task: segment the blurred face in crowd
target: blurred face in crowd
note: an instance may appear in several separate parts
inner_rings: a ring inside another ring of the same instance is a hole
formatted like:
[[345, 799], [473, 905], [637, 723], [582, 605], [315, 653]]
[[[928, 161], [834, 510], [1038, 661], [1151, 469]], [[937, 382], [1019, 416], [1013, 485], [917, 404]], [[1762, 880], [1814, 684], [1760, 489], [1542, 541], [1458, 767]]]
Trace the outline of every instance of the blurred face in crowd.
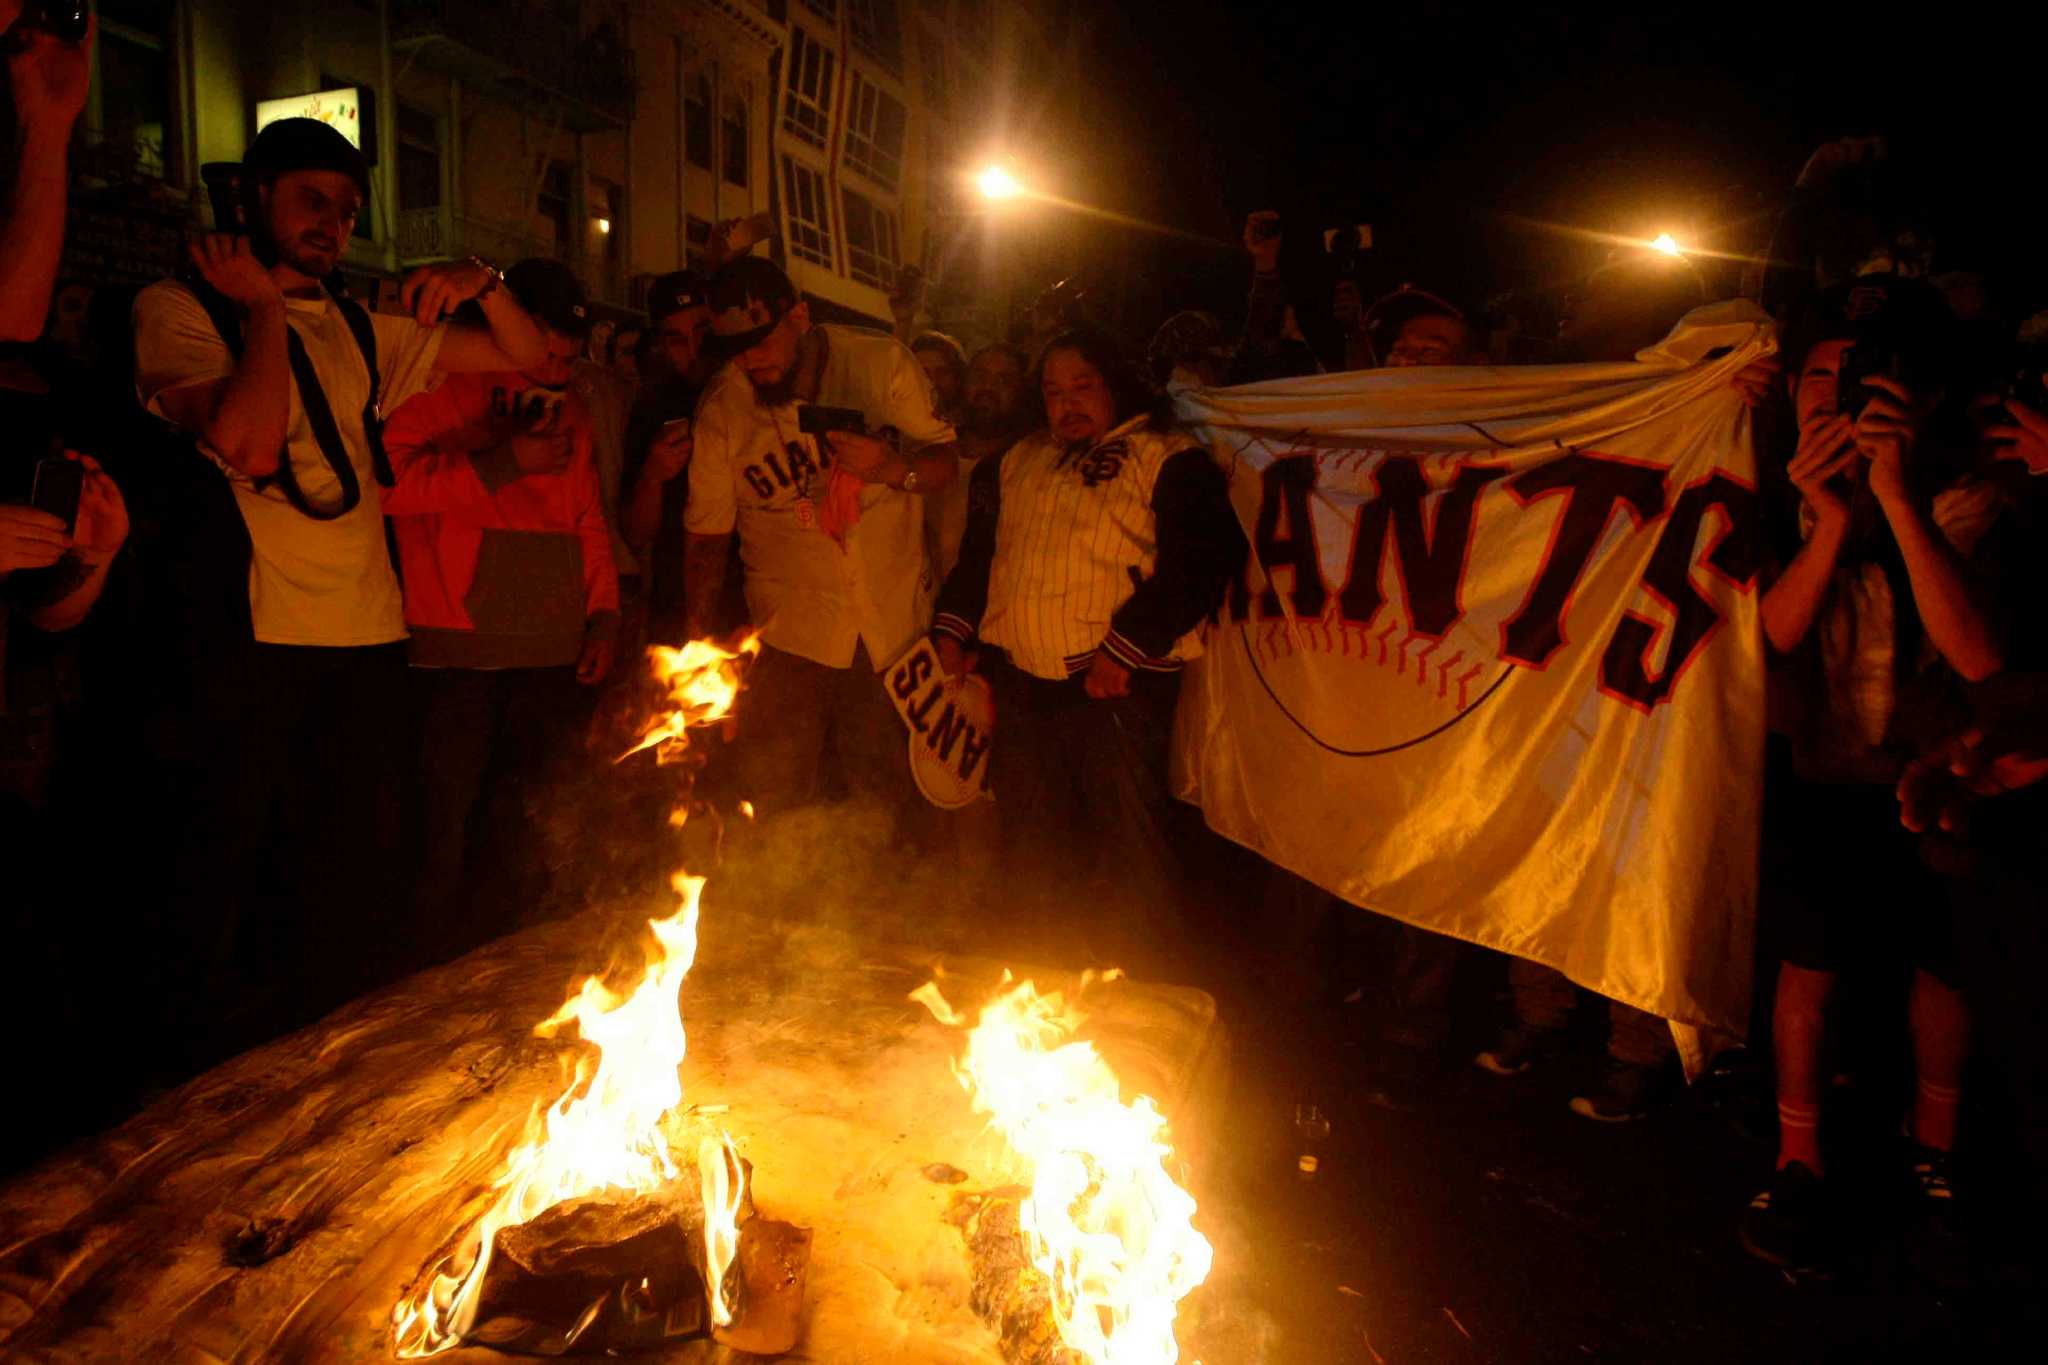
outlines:
[[1474, 363], [1470, 328], [1464, 320], [1445, 314], [1425, 314], [1411, 318], [1404, 323], [1389, 349], [1385, 363], [1389, 367], [1434, 366]]
[[704, 354], [705, 341], [710, 332], [711, 314], [708, 305], [698, 305], [669, 314], [655, 326], [663, 358], [670, 371], [679, 378], [688, 378], [694, 375]]
[[1795, 379], [1793, 397], [1798, 423], [1802, 427], [1838, 411], [1839, 392], [1837, 379], [1843, 359], [1852, 345], [1851, 341], [1838, 339], [1816, 343], [1809, 351]]
[[526, 378], [537, 384], [552, 388], [560, 388], [568, 383], [571, 373], [571, 366], [583, 350], [584, 338], [564, 333], [543, 322], [539, 326], [547, 346], [546, 356], [541, 365], [524, 372]]
[[336, 268], [353, 231], [361, 201], [355, 182], [345, 173], [323, 170], [286, 171], [260, 190], [269, 232], [281, 263], [311, 279], [322, 279]]
[[760, 401], [772, 407], [786, 401], [793, 395], [798, 356], [803, 338], [810, 328], [808, 304], [799, 302], [789, 309], [766, 336], [736, 357], [736, 361], [752, 384]]
[[1114, 398], [1105, 375], [1076, 350], [1063, 348], [1049, 352], [1044, 361], [1042, 392], [1049, 427], [1057, 437], [1070, 444], [1097, 439], [1117, 425]]
[[622, 376], [632, 382], [638, 383], [638, 347], [644, 331], [638, 328], [622, 328], [615, 333], [612, 345], [612, 367]]
[[917, 350], [915, 354], [933, 389], [936, 409], [944, 414], [955, 411], [960, 400], [963, 387], [961, 375], [941, 349], [928, 346]]
[[45, 333], [51, 341], [75, 358], [82, 358], [86, 350], [86, 333], [89, 311], [93, 296], [93, 287], [88, 284], [74, 282], [62, 286], [53, 294]]
[[966, 387], [967, 410], [972, 426], [984, 430], [998, 429], [1014, 421], [1023, 403], [1027, 377], [1020, 359], [1007, 351], [991, 349], [978, 354], [970, 364]]

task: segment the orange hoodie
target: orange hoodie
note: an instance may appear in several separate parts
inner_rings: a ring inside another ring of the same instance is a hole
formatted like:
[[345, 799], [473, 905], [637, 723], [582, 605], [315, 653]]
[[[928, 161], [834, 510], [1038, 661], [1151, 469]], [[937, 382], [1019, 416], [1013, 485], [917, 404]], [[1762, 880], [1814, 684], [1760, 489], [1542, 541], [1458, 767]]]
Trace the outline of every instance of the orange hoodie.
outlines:
[[[591, 444], [589, 417], [573, 395], [540, 388], [518, 373], [451, 374], [435, 389], [409, 400], [389, 418], [384, 439], [397, 482], [381, 494], [398, 546], [412, 661], [416, 666], [478, 668], [549, 667], [575, 664], [588, 631], [616, 628], [619, 587]], [[563, 402], [560, 420], [571, 433], [573, 455], [563, 473], [521, 474], [504, 442], [531, 423], [541, 401]]]

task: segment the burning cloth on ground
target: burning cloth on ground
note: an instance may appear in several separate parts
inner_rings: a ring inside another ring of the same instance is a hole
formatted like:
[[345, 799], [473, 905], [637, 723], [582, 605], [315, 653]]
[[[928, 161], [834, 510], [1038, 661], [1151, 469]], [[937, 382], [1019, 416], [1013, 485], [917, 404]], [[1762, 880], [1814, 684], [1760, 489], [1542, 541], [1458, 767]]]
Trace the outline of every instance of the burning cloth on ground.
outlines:
[[1352, 904], [1552, 966], [1591, 989], [1680, 1023], [1741, 1035], [1748, 1017], [1764, 717], [1756, 466], [1749, 417], [1729, 379], [1774, 346], [1768, 318], [1742, 301], [1699, 309], [1632, 364], [1379, 370], [1182, 393], [1178, 407], [1225, 462], [1254, 555], [1186, 683], [1176, 744], [1176, 785], [1217, 830]]

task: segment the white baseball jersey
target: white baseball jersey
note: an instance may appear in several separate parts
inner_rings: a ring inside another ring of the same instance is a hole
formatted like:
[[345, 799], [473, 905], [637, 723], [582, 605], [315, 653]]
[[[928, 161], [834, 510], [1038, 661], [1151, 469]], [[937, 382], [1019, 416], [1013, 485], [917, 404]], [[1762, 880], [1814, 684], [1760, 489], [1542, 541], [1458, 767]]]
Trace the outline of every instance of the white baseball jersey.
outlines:
[[977, 627], [980, 638], [1005, 650], [1017, 667], [1042, 678], [1063, 679], [1086, 667], [1099, 647], [1130, 667], [1160, 670], [1176, 668], [1199, 652], [1198, 632], [1185, 634], [1164, 657], [1151, 657], [1112, 630], [1112, 614], [1131, 598], [1139, 580], [1153, 575], [1158, 549], [1153, 497], [1160, 471], [1171, 457], [1198, 445], [1184, 435], [1151, 430], [1143, 417], [1123, 423], [1086, 450], [1071, 449], [1048, 431], [1026, 439], [1002, 457], [995, 552], [990, 565], [986, 607]]
[[[697, 535], [739, 533], [748, 607], [767, 644], [831, 667], [848, 668], [862, 643], [875, 669], [884, 669], [918, 638], [929, 621], [933, 580], [926, 555], [922, 498], [875, 483], [862, 487], [859, 518], [842, 545], [823, 529], [819, 514], [832, 461], [823, 440], [798, 431], [798, 403], [766, 408], [742, 369], [729, 365], [712, 380], [697, 408], [684, 528]], [[893, 426], [907, 452], [956, 439], [954, 429], [933, 414], [927, 377], [908, 349], [884, 333], [823, 324], [828, 350], [816, 404], [861, 409], [871, 432]]]

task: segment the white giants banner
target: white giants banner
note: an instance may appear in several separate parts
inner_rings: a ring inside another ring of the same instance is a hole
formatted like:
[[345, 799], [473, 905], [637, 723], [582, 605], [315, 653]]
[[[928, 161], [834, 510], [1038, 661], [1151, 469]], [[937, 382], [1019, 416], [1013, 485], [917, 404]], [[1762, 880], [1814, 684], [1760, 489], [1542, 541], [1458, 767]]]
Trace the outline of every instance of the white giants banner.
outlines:
[[1176, 785], [1216, 830], [1343, 899], [1400, 920], [1551, 965], [1593, 990], [1682, 1023], [1741, 1035], [1748, 1019], [1764, 721], [1758, 493], [1749, 419], [1730, 378], [1773, 347], [1767, 319], [1747, 303], [1701, 308], [1634, 364], [1381, 370], [1184, 393], [1179, 409], [1225, 461], [1253, 557], [1185, 685], [1176, 744]]

